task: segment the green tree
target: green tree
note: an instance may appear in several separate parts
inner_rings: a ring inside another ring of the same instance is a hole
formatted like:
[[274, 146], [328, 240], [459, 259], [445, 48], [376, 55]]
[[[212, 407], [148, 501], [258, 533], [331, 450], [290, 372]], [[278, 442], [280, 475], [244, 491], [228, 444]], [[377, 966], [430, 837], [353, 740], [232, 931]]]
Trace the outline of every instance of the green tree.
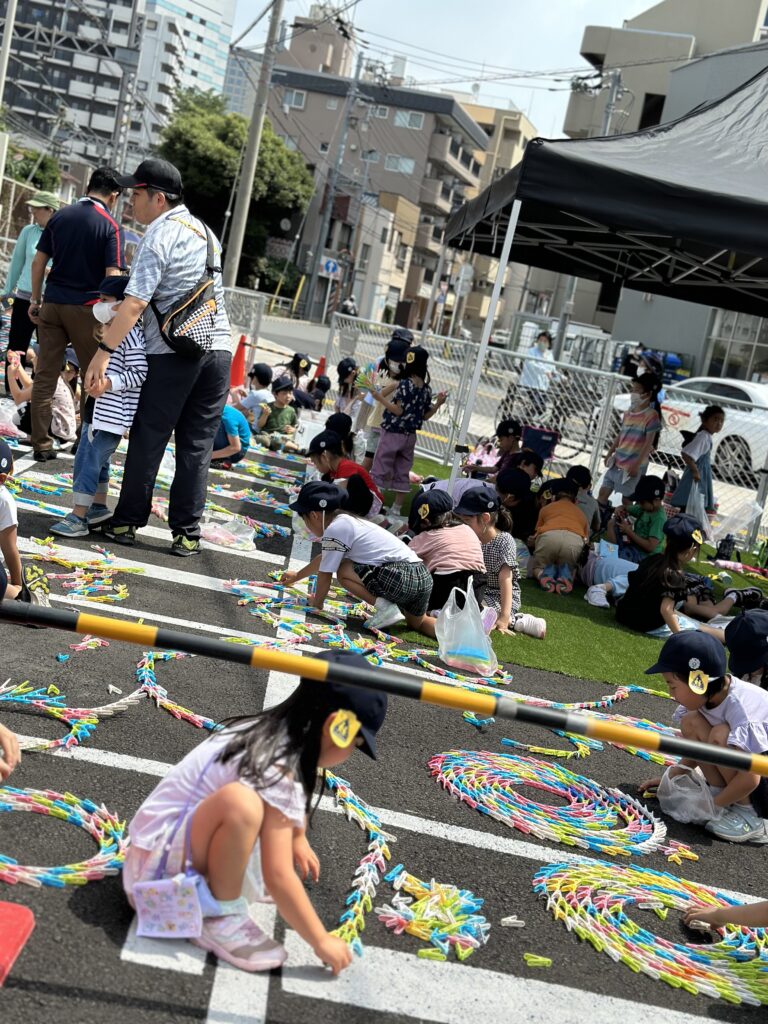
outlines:
[[42, 155], [36, 150], [23, 148], [10, 144], [6, 167], [6, 174], [20, 182], [26, 182], [30, 174], [34, 170], [30, 183], [39, 190], [55, 192], [59, 192], [61, 177], [61, 172], [57, 159], [49, 154]]
[[[184, 181], [185, 197], [191, 210], [201, 216], [220, 235], [224, 229], [225, 216], [247, 136], [248, 122], [240, 115], [227, 112], [224, 97], [195, 90], [182, 90], [177, 95], [173, 118], [163, 131], [160, 155], [178, 167]], [[249, 283], [264, 265], [266, 244], [270, 235], [283, 235], [279, 228], [280, 221], [307, 207], [314, 188], [313, 180], [300, 155], [288, 149], [265, 121], [237, 283]]]

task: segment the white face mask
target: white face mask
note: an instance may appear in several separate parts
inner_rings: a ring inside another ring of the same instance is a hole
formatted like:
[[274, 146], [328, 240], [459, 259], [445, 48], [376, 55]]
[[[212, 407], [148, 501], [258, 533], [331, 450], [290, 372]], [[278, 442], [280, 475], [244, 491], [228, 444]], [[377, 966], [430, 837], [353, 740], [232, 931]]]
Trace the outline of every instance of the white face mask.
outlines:
[[634, 393], [630, 395], [630, 409], [634, 411], [644, 406], [646, 400], [645, 396]]
[[105, 324], [109, 323], [116, 315], [116, 311], [115, 307], [120, 303], [114, 302], [98, 301], [93, 307], [93, 315], [100, 323]]
[[401, 364], [396, 361], [391, 359], [387, 359], [387, 364], [390, 372], [395, 374], [399, 373], [401, 368]]

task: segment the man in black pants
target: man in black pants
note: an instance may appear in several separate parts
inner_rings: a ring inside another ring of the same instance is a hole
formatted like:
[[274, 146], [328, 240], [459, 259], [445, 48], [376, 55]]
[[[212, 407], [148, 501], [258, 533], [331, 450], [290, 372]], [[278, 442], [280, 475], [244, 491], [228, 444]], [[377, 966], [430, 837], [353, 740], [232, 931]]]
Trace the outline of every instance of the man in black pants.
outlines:
[[[125, 297], [89, 367], [85, 383], [89, 393], [98, 394], [105, 385], [106, 368], [111, 354], [143, 313], [148, 370], [131, 432], [120, 497], [111, 523], [101, 529], [107, 537], [121, 544], [134, 544], [136, 530], [148, 523], [156, 476], [170, 435], [175, 432], [176, 471], [170, 492], [169, 523], [173, 536], [172, 553], [185, 557], [200, 552], [200, 520], [203, 514], [212, 445], [228, 392], [231, 355], [231, 333], [224, 306], [224, 293], [220, 270], [214, 276], [217, 310], [210, 350], [196, 360], [175, 354], [164, 342], [150, 300], [164, 313], [196, 286], [206, 267], [207, 241], [205, 226], [183, 205], [181, 175], [173, 165], [157, 158], [142, 161], [134, 175], [118, 178], [120, 185], [131, 189], [134, 218], [149, 227], [135, 254]], [[215, 240], [216, 261], [220, 263], [221, 247]]]

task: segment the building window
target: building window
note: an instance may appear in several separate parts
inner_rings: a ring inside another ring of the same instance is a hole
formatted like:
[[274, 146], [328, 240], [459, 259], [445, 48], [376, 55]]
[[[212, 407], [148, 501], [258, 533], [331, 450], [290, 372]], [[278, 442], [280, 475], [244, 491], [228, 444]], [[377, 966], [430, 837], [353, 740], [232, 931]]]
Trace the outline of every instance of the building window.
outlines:
[[415, 161], [414, 159], [392, 154], [387, 154], [384, 164], [385, 170], [406, 174], [413, 174], [415, 170]]
[[367, 270], [371, 253], [371, 246], [365, 243], [361, 245], [359, 265], [359, 270], [364, 273]]
[[644, 97], [643, 104], [638, 129], [643, 130], [658, 125], [661, 121], [665, 99], [665, 95], [661, 94], [646, 93]]
[[338, 98], [334, 97], [327, 98], [327, 103], [326, 105], [328, 110], [334, 110], [338, 109]]
[[388, 118], [389, 110], [388, 106], [373, 106], [372, 109], [372, 115], [377, 118], [386, 119]]
[[405, 127], [416, 130], [422, 130], [424, 119], [424, 114], [420, 112], [403, 110], [396, 110], [394, 117], [394, 127]]
[[157, 20], [150, 19], [146, 21], [145, 26], [146, 30], [151, 31], [157, 30], [158, 24]]
[[389, 229], [385, 226], [382, 230], [380, 240], [382, 244], [386, 244], [388, 239]]
[[148, 82], [144, 80], [139, 80], [137, 83], [137, 90], [141, 92], [147, 91], [148, 87]]
[[397, 250], [396, 263], [397, 269], [401, 271], [405, 270], [407, 260], [408, 248], [404, 243], [400, 243]]
[[283, 98], [283, 104], [284, 108], [303, 110], [305, 106], [306, 98], [306, 92], [293, 89], [285, 88]]
[[320, 142], [319, 149], [320, 153], [327, 153], [329, 150], [329, 142]]

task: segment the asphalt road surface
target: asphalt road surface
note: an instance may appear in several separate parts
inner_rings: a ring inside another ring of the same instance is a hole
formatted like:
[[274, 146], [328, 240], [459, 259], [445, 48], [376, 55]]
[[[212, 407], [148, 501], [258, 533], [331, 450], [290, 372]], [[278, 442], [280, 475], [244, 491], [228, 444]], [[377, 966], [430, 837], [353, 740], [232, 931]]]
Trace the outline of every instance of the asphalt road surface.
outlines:
[[[539, 866], [574, 857], [574, 850], [518, 833], [450, 799], [425, 770], [431, 755], [456, 748], [501, 751], [500, 738], [513, 734], [500, 722], [481, 733], [464, 722], [460, 713], [391, 700], [377, 764], [356, 753], [340, 771], [361, 798], [380, 810], [386, 828], [398, 838], [392, 855], [417, 877], [454, 883], [484, 898], [491, 940], [464, 964], [417, 959], [418, 939], [392, 934], [371, 914], [364, 935], [365, 955], [335, 981], [266, 905], [259, 908], [261, 919], [287, 946], [291, 957], [282, 971], [254, 976], [229, 968], [188, 944], [137, 939], [118, 877], [64, 889], [0, 886], [0, 899], [26, 904], [36, 914], [36, 928], [0, 994], [1, 1024], [67, 1021], [76, 1024], [164, 1024], [205, 1020], [216, 1024], [362, 1022], [437, 1021], [452, 1024], [625, 1022], [661, 1021], [682, 1024], [759, 1018], [757, 1012], [676, 990], [616, 964], [568, 932], [532, 893], [531, 881]], [[285, 567], [292, 553], [289, 540], [261, 542], [253, 557], [209, 546], [199, 558], [172, 558], [165, 524], [155, 519], [134, 549], [115, 548], [117, 556], [146, 570], [127, 578], [128, 600], [92, 609], [220, 637], [273, 635], [222, 586], [230, 578], [264, 580], [271, 569]], [[68, 755], [28, 752], [10, 781], [16, 786], [66, 791], [94, 800], [128, 820], [162, 774], [206, 735], [145, 701], [100, 724], [88, 740]], [[59, 687], [69, 706], [92, 707], [118, 699], [109, 686], [130, 693], [141, 650], [115, 641], [106, 649], [70, 653], [71, 634], [0, 626], [6, 678]], [[254, 711], [289, 691], [291, 679], [197, 658], [159, 664], [158, 681], [176, 702], [214, 720]], [[671, 866], [661, 854], [635, 859], [638, 864], [757, 897], [768, 893], [764, 851], [757, 847], [735, 848], [711, 839], [703, 831], [669, 822], [669, 836], [692, 844], [701, 860]], [[315, 813], [309, 837], [323, 864], [320, 883], [311, 886], [313, 902], [329, 928], [338, 921], [355, 867], [367, 848], [365, 835], [325, 801]], [[93, 855], [94, 843], [85, 833], [55, 819], [28, 814], [0, 813], [0, 852], [27, 864], [64, 864]], [[609, 748], [567, 766], [604, 784], [629, 790], [649, 772], [645, 761]], [[516, 691], [562, 700], [597, 698], [612, 688], [513, 666]], [[23, 734], [53, 738], [63, 727], [54, 719], [7, 711], [0, 703], [3, 722]], [[617, 711], [667, 722], [671, 702], [634, 693]], [[17, 472], [40, 482], [72, 469], [67, 456], [39, 466], [22, 457]], [[640, 910], [644, 924], [670, 939], [689, 940], [676, 913], [663, 922]], [[49, 515], [20, 509], [20, 536], [45, 538]], [[217, 495], [213, 500], [267, 522], [290, 522], [263, 508]], [[560, 741], [532, 729], [515, 727], [516, 739], [556, 747]], [[99, 541], [98, 534], [61, 545], [87, 555]], [[551, 957], [551, 969], [527, 968], [524, 951]], [[513, 913], [526, 922], [524, 930], [501, 928], [500, 920]], [[214, 479], [240, 489], [249, 482], [229, 474]], [[392, 889], [383, 882], [375, 905], [391, 901]], [[52, 583], [56, 606], [66, 599], [61, 580]], [[67, 494], [40, 500], [67, 506]]]

